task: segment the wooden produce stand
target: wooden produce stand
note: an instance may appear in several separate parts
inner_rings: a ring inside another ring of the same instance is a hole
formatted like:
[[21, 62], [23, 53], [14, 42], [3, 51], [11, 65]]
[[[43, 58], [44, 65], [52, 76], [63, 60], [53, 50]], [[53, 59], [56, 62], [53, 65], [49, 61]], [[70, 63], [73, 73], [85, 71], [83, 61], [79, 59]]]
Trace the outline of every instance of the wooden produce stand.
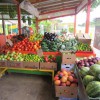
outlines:
[[0, 79], [3, 75], [3, 73], [4, 75], [6, 70], [7, 72], [7, 68], [5, 67], [6, 68], [0, 67]]
[[[32, 74], [45, 75], [50, 75], [51, 74], [52, 76], [52, 81], [53, 83], [54, 75], [54, 70], [46, 70], [40, 69], [36, 69], [22, 68], [7, 68], [7, 71], [10, 72], [16, 72], [23, 73]], [[49, 72], [50, 74], [48, 74]]]

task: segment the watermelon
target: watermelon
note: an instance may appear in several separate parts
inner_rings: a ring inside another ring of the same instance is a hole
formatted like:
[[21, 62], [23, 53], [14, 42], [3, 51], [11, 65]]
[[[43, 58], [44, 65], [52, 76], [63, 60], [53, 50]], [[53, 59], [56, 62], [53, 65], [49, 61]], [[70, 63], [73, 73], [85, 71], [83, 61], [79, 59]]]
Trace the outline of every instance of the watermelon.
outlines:
[[100, 97], [100, 82], [98, 81], [93, 81], [89, 83], [86, 88], [86, 93], [87, 91], [88, 96], [93, 98]]
[[90, 73], [96, 77], [96, 78], [100, 80], [100, 65], [99, 64], [95, 64], [91, 66], [90, 69]]
[[80, 69], [80, 73], [82, 77], [87, 76], [85, 75], [89, 74], [89, 69], [91, 68], [87, 67], [83, 67]]
[[87, 86], [89, 82], [96, 80], [95, 79], [95, 77], [90, 75], [86, 75], [83, 79], [83, 82], [85, 86]]

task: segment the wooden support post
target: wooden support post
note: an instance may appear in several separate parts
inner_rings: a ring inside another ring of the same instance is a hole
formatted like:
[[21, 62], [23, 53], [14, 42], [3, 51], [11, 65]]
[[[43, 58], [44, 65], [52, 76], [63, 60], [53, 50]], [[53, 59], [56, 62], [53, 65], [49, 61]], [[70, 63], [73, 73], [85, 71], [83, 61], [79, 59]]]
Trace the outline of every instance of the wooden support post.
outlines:
[[76, 15], [75, 13], [74, 20], [74, 37], [76, 34]]
[[86, 23], [85, 33], [87, 33], [88, 35], [89, 31], [90, 20], [90, 16], [91, 4], [91, 0], [88, 0], [87, 10], [87, 14]]
[[18, 34], [21, 34], [21, 10], [19, 6], [19, 5], [18, 3], [17, 8], [18, 20]]
[[2, 16], [2, 23], [3, 33], [5, 36], [5, 24], [3, 16], [3, 14], [1, 14]]
[[36, 29], [38, 34], [38, 27], [39, 29], [38, 24], [39, 22], [37, 17], [36, 20]]

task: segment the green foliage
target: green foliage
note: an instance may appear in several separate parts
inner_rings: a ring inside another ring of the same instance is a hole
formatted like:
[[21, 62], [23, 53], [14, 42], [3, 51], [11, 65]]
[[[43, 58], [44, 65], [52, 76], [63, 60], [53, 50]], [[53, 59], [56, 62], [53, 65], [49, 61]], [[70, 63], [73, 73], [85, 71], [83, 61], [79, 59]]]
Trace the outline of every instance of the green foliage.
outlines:
[[67, 32], [67, 29], [63, 29], [62, 28], [61, 33], [63, 32]]
[[22, 19], [23, 23], [26, 23], [26, 19], [25, 16], [22, 16]]
[[28, 15], [27, 20], [28, 18], [28, 25], [31, 25], [31, 19]]
[[35, 34], [36, 32], [37, 34], [36, 23], [36, 19], [34, 19], [36, 18], [32, 19], [32, 23], [31, 26]]
[[100, 0], [95, 0], [91, 6], [92, 6], [92, 9], [97, 8], [100, 4]]
[[53, 23], [49, 20], [45, 20], [47, 21], [41, 21], [39, 24], [44, 26], [44, 31], [46, 32], [50, 32], [52, 24]]
[[69, 31], [70, 33], [74, 33], [74, 28], [73, 27], [69, 27]]
[[12, 20], [13, 19], [16, 17], [16, 10], [11, 7], [13, 6], [10, 6], [9, 9], [9, 16]]

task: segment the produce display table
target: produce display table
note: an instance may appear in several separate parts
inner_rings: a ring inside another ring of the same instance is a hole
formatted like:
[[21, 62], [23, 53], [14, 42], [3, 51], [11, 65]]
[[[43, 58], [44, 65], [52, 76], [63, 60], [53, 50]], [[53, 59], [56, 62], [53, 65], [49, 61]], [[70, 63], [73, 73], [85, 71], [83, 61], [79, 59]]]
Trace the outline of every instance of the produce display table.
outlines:
[[4, 74], [7, 69], [8, 68], [0, 68], [0, 78], [1, 78], [3, 74]]
[[76, 52], [76, 56], [79, 57], [87, 57], [91, 56], [95, 56], [97, 55], [93, 52]]
[[[77, 57], [84, 57], [95, 56], [97, 55], [93, 52], [87, 52], [83, 51], [85, 52], [81, 51], [77, 51], [76, 54]], [[49, 56], [48, 55], [61, 56], [61, 52], [43, 52], [43, 55]], [[21, 53], [26, 54], [36, 54], [36, 52], [28, 51], [21, 51]]]
[[[91, 56], [95, 56], [97, 55], [93, 52], [76, 52], [76, 57], [87, 57]], [[43, 52], [44, 55], [53, 55], [58, 56], [62, 54], [59, 52]]]
[[[34, 69], [22, 68], [11, 68], [1, 67], [1, 69], [5, 69], [2, 73], [6, 71], [6, 69], [9, 73], [10, 71], [13, 72], [17, 72], [24, 71], [28, 71], [36, 72], [38, 75], [38, 71], [39, 72], [51, 73], [52, 75], [52, 81], [53, 83], [54, 75], [54, 70], [48, 70], [38, 69]], [[12, 69], [14, 71], [11, 71]], [[31, 72], [29, 73], [32, 74]], [[0, 74], [1, 74], [1, 73], [0, 72]], [[45, 75], [45, 74], [44, 73], [44, 75]]]

